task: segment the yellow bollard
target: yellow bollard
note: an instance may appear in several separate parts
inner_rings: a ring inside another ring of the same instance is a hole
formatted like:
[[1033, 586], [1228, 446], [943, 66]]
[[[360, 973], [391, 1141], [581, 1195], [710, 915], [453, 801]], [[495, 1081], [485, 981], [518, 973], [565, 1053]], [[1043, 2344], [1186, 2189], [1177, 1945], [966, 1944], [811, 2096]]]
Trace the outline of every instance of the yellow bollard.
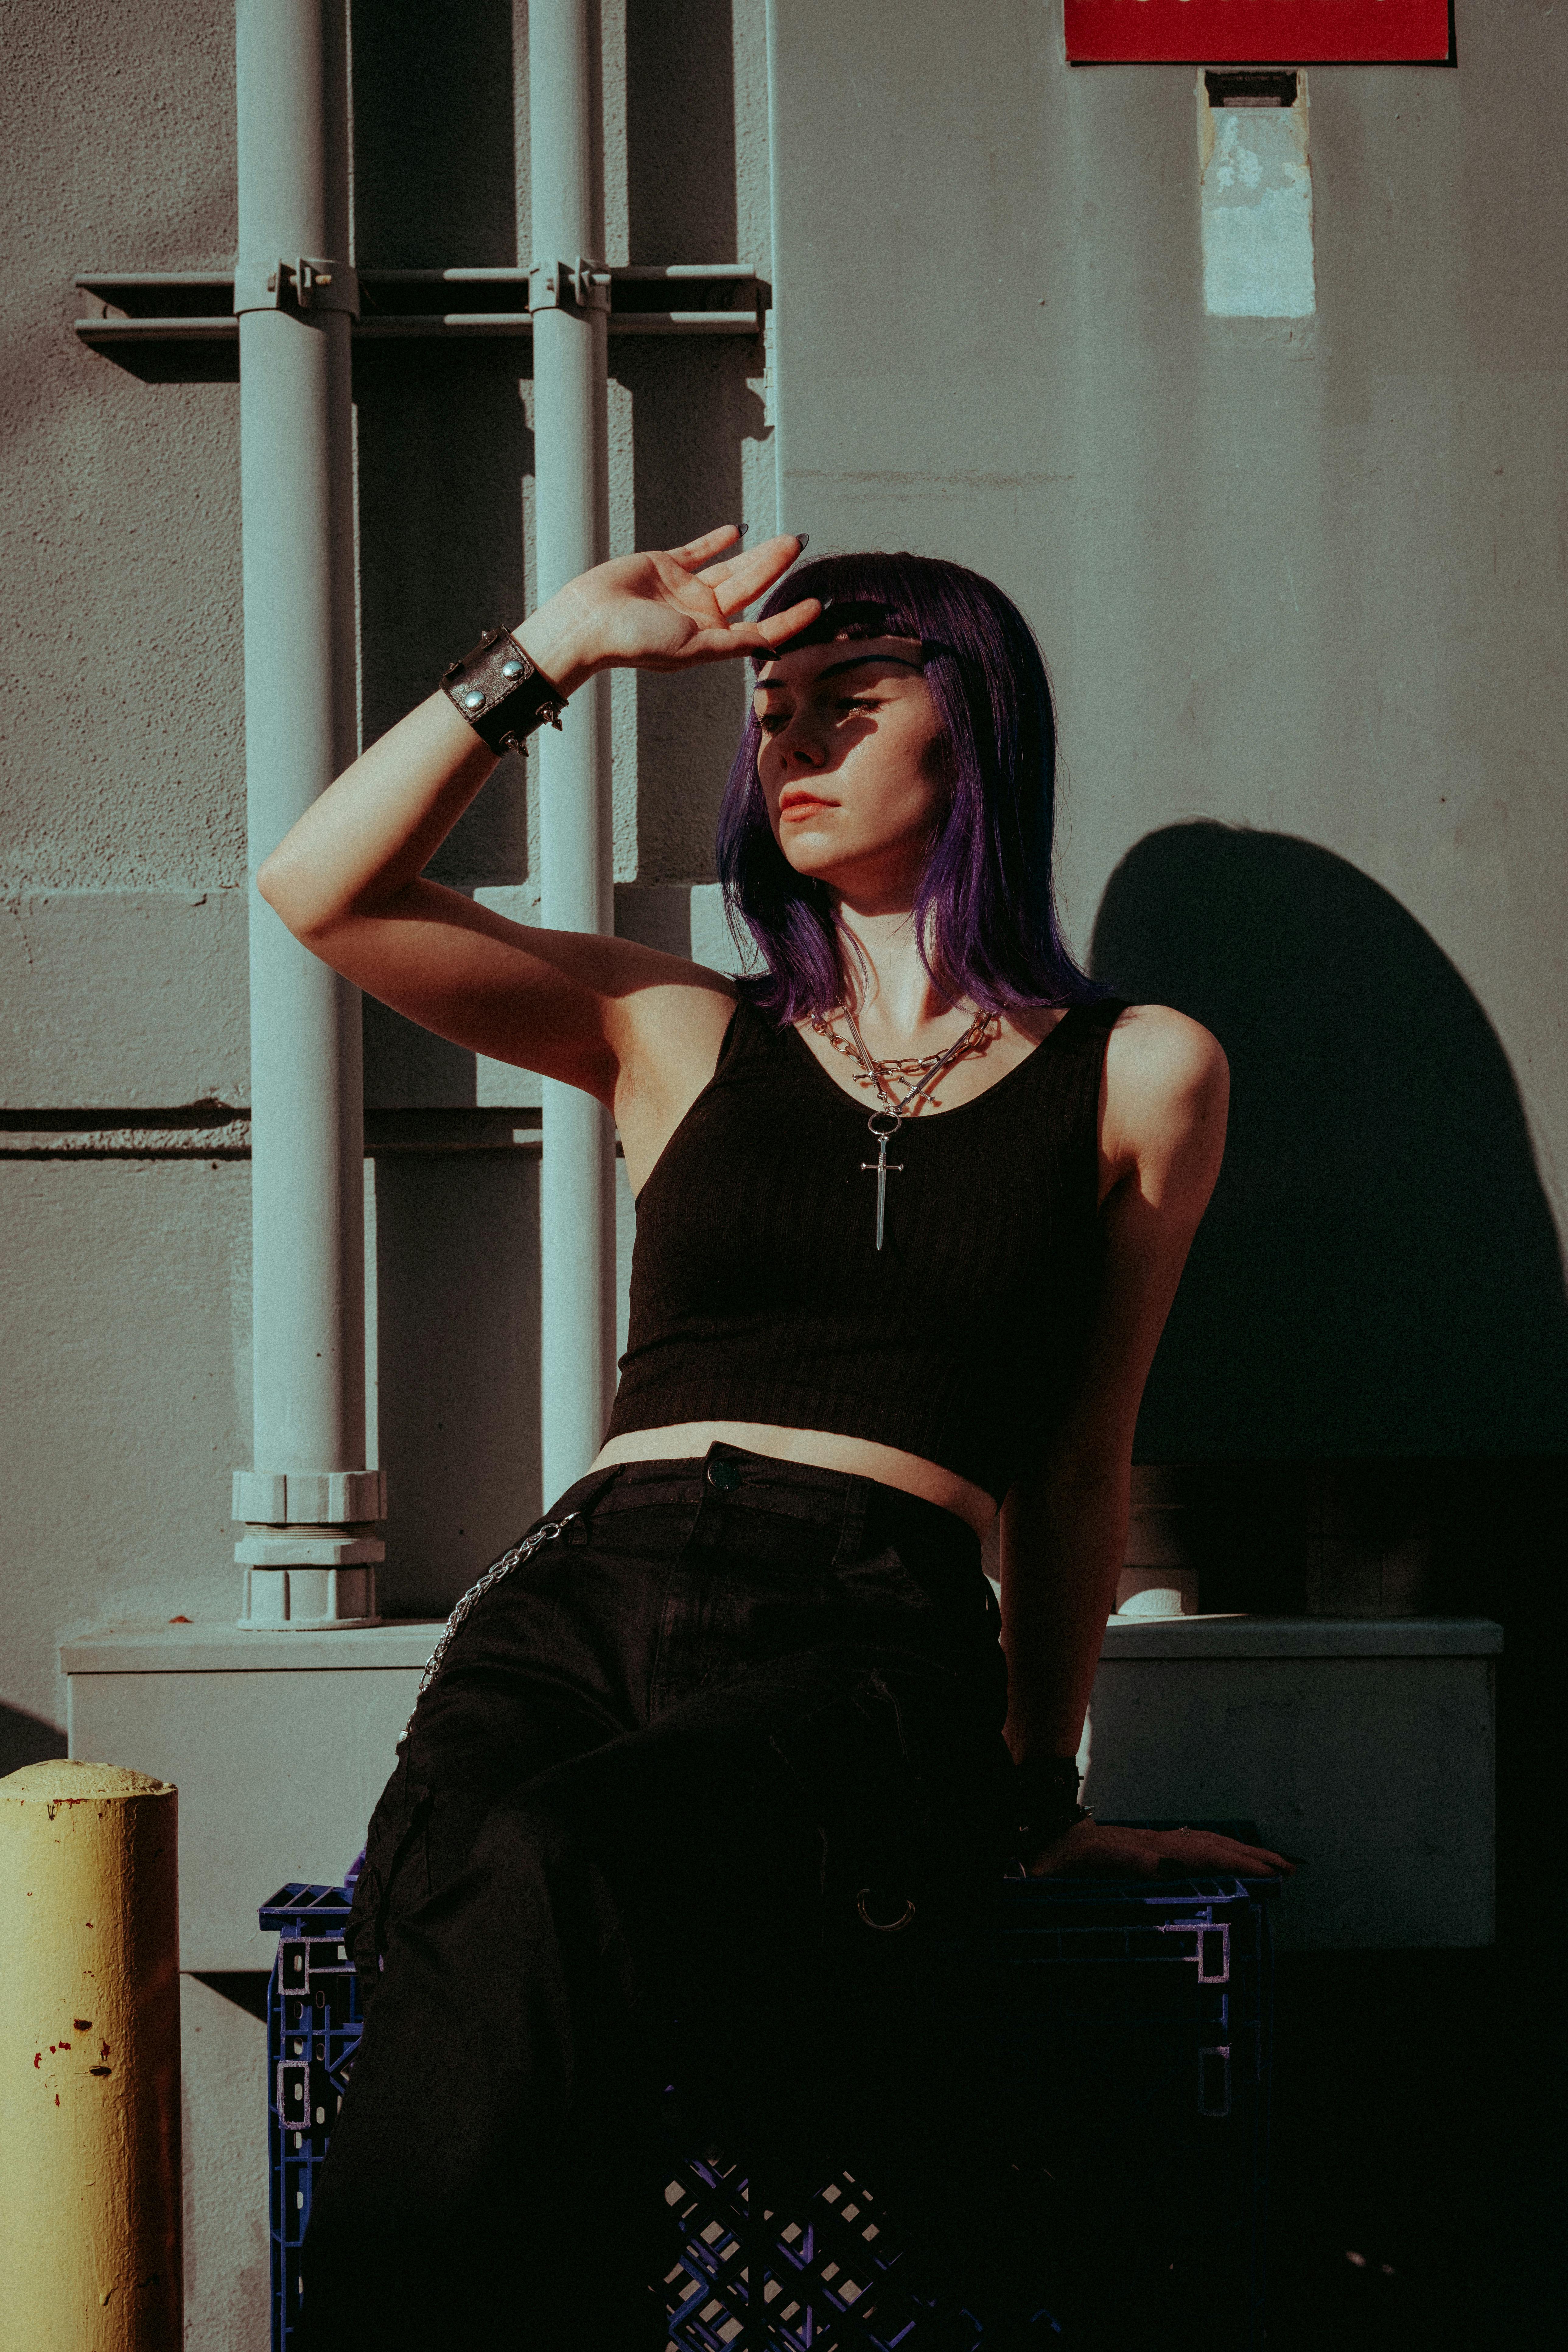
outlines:
[[29, 1766], [0, 1780], [0, 2352], [180, 2352], [182, 2328], [177, 1792], [171, 1784], [119, 1768], [59, 1760]]

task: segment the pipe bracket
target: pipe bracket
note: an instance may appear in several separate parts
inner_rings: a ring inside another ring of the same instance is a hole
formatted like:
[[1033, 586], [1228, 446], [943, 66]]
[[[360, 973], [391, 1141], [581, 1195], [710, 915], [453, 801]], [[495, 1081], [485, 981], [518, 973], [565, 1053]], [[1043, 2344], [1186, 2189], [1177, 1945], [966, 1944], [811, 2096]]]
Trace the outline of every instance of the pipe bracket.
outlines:
[[353, 320], [360, 318], [360, 294], [357, 270], [351, 265], [327, 257], [298, 257], [237, 268], [235, 279], [234, 311], [237, 317], [249, 310], [271, 309], [302, 312], [346, 311]]
[[574, 309], [585, 313], [610, 310], [612, 274], [605, 264], [579, 256], [574, 263], [557, 262], [531, 268], [529, 272], [529, 307], [531, 311], [556, 309]]

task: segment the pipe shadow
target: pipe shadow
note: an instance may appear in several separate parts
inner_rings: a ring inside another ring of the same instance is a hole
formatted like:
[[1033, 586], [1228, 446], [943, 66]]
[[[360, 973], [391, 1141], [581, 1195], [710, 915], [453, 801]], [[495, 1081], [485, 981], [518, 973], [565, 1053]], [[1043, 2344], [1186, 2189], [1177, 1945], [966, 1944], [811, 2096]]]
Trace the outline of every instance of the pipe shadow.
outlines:
[[[372, 345], [355, 351], [354, 384], [359, 432], [362, 734], [367, 746], [436, 689], [448, 664], [497, 625], [516, 625], [524, 608], [523, 480], [533, 469], [533, 437], [520, 394], [519, 355], [507, 346], [479, 342], [465, 346]], [[476, 1098], [474, 1056], [365, 999], [366, 1100], [376, 1105], [472, 1103]], [[527, 763], [509, 753], [429, 863], [431, 877], [447, 882], [521, 882], [528, 874]]]
[[[763, 437], [762, 405], [747, 383], [747, 369], [760, 365], [751, 339], [682, 341], [665, 338], [612, 348], [614, 373], [631, 395], [636, 545], [673, 547], [723, 521], [746, 520], [742, 494], [742, 442]], [[714, 664], [687, 675], [637, 675], [637, 876], [642, 883], [710, 878], [720, 801], [744, 721], [751, 684], [750, 669], [739, 661]], [[750, 541], [769, 534], [766, 521]]]
[[644, 264], [735, 260], [737, 231], [734, 55], [732, 0], [647, 0], [628, 12], [626, 31], [626, 159], [631, 258]]
[[459, 26], [454, 12], [429, 6], [428, 0], [353, 0], [352, 86], [356, 257], [360, 267], [512, 267], [516, 265], [517, 168], [514, 104], [513, 14], [510, 0], [466, 0]]
[[1308, 841], [1205, 821], [1171, 825], [1139, 841], [1110, 877], [1093, 931], [1090, 968], [1136, 1001], [1169, 1003], [1210, 1027], [1231, 1060], [1233, 1106], [1226, 1161], [1150, 1377], [1136, 1442], [1142, 1461], [1551, 1454], [1561, 1451], [1568, 1415], [1568, 1312], [1561, 1253], [1510, 1065], [1488, 1016], [1455, 966], [1396, 898], [1343, 859]]
[[20, 1707], [0, 1702], [0, 1779], [35, 1763], [63, 1759], [68, 1755], [68, 1740], [65, 1731]]
[[[731, 0], [657, 0], [629, 12], [626, 24], [626, 151], [629, 258], [639, 264], [733, 262], [738, 255], [735, 51]], [[611, 341], [611, 370], [631, 399], [635, 543], [639, 547], [677, 545], [721, 521], [744, 520], [741, 443], [765, 436], [762, 407], [746, 379], [762, 372], [761, 344], [751, 340], [619, 339]], [[739, 664], [716, 666], [684, 677], [643, 674], [637, 678], [637, 876], [646, 884], [710, 877], [718, 803], [744, 717], [747, 681]]]
[[519, 1150], [380, 1151], [375, 1159], [378, 1426], [380, 1459], [395, 1465], [390, 1483], [386, 1562], [378, 1576], [380, 1606], [386, 1615], [444, 1617], [465, 1589], [512, 1542], [541, 1507], [538, 1159]]
[[[359, 341], [353, 356], [358, 450], [363, 741], [373, 741], [437, 687], [443, 669], [489, 629], [519, 620], [524, 605], [523, 482], [533, 467], [532, 436], [521, 392], [531, 362], [524, 341]], [[479, 0], [465, 10], [460, 39], [448, 15], [414, 0], [355, 0], [353, 52], [355, 250], [360, 268], [516, 267], [519, 200], [512, 10], [509, 0]], [[477, 1099], [474, 1057], [365, 999], [366, 1099], [374, 1105], [462, 1105]], [[524, 763], [510, 755], [430, 864], [437, 880], [520, 881], [527, 875], [527, 807]]]

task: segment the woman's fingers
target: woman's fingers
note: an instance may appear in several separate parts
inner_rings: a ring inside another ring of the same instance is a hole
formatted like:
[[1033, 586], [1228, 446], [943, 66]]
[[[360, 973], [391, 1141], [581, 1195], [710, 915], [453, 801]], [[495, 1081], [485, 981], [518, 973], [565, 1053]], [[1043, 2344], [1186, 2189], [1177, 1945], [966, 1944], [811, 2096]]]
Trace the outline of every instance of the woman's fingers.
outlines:
[[778, 614], [770, 616], [756, 625], [759, 635], [770, 647], [781, 645], [819, 617], [824, 609], [821, 599], [808, 596]]
[[1193, 1873], [1227, 1871], [1242, 1876], [1290, 1875], [1294, 1866], [1291, 1858], [1215, 1833], [1186, 1829], [1171, 1832], [1157, 1832], [1088, 1821], [1070, 1831], [1030, 1864], [1034, 1872], [1100, 1872], [1152, 1877], [1163, 1870]]
[[1159, 1862], [1179, 1867], [1232, 1870], [1245, 1876], [1272, 1874], [1290, 1874], [1293, 1865], [1287, 1857], [1219, 1834], [1190, 1831], [1155, 1833], [1161, 1849]]
[[712, 591], [721, 614], [738, 613], [771, 587], [795, 562], [801, 543], [793, 535], [780, 534], [745, 551], [733, 551], [721, 562], [704, 568], [699, 576]]
[[819, 616], [823, 609], [820, 599], [806, 598], [780, 613], [755, 623], [733, 622], [725, 633], [738, 646], [747, 650], [771, 650], [782, 645]]
[[[678, 549], [613, 559], [569, 588], [591, 615], [597, 665], [672, 670], [774, 650], [815, 619], [823, 608], [817, 599], [798, 599], [788, 610], [757, 624], [742, 619], [743, 610], [784, 574], [798, 556], [803, 542], [793, 534], [778, 534], [752, 551], [739, 550], [739, 527], [727, 523]], [[723, 548], [722, 559], [695, 568]]]
[[752, 651], [773, 651], [818, 617], [823, 608], [819, 599], [806, 598], [779, 614], [755, 623], [735, 620], [705, 631], [693, 642], [700, 650], [731, 654]]
[[816, 618], [822, 609], [819, 600], [807, 598], [787, 611], [758, 624], [737, 621], [696, 630], [671, 662], [670, 667], [734, 658], [749, 653], [769, 654]]
[[725, 522], [683, 546], [668, 551], [673, 561], [689, 571], [708, 563], [733, 541], [738, 541], [742, 534], [742, 526]]

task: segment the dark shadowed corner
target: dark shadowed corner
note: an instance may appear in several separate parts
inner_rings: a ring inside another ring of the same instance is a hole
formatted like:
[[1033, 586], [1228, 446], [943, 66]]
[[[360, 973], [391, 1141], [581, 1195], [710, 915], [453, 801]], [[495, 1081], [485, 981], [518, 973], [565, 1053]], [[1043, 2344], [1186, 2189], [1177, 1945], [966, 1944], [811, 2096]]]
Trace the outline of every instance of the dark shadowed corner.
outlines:
[[1145, 1460], [1558, 1454], [1568, 1424], [1568, 1316], [1561, 1256], [1512, 1072], [1495, 1030], [1456, 968], [1398, 900], [1341, 857], [1307, 841], [1208, 821], [1168, 826], [1139, 842], [1111, 876], [1094, 929], [1090, 967], [1136, 1000], [1171, 1003], [1211, 1028], [1231, 1061], [1232, 1107], [1226, 1162], [1146, 1392], [1138, 1448]]
[[1232, 1108], [1226, 1164], [1152, 1370], [1138, 1433], [1141, 1461], [1180, 1465], [1204, 1556], [1203, 1606], [1290, 1612], [1303, 1606], [1314, 1542], [1365, 1554], [1417, 1538], [1428, 1551], [1421, 1608], [1501, 1622], [1498, 1732], [1499, 1943], [1492, 1949], [1286, 1955], [1280, 1967], [1269, 2339], [1285, 2352], [1331, 2340], [1395, 2351], [1483, 2340], [1527, 2342], [1546, 2302], [1558, 2132], [1552, 2095], [1563, 1904], [1555, 1874], [1563, 1627], [1563, 1456], [1568, 1423], [1568, 1319], [1561, 1255], [1513, 1073], [1488, 1015], [1447, 957], [1398, 900], [1346, 861], [1307, 841], [1209, 821], [1164, 827], [1134, 845], [1110, 879], [1093, 936], [1090, 968], [1136, 1001], [1173, 1004], [1214, 1031], [1232, 1066]]
[[67, 1733], [17, 1706], [0, 1703], [0, 1778], [35, 1763], [64, 1758], [68, 1751]]

